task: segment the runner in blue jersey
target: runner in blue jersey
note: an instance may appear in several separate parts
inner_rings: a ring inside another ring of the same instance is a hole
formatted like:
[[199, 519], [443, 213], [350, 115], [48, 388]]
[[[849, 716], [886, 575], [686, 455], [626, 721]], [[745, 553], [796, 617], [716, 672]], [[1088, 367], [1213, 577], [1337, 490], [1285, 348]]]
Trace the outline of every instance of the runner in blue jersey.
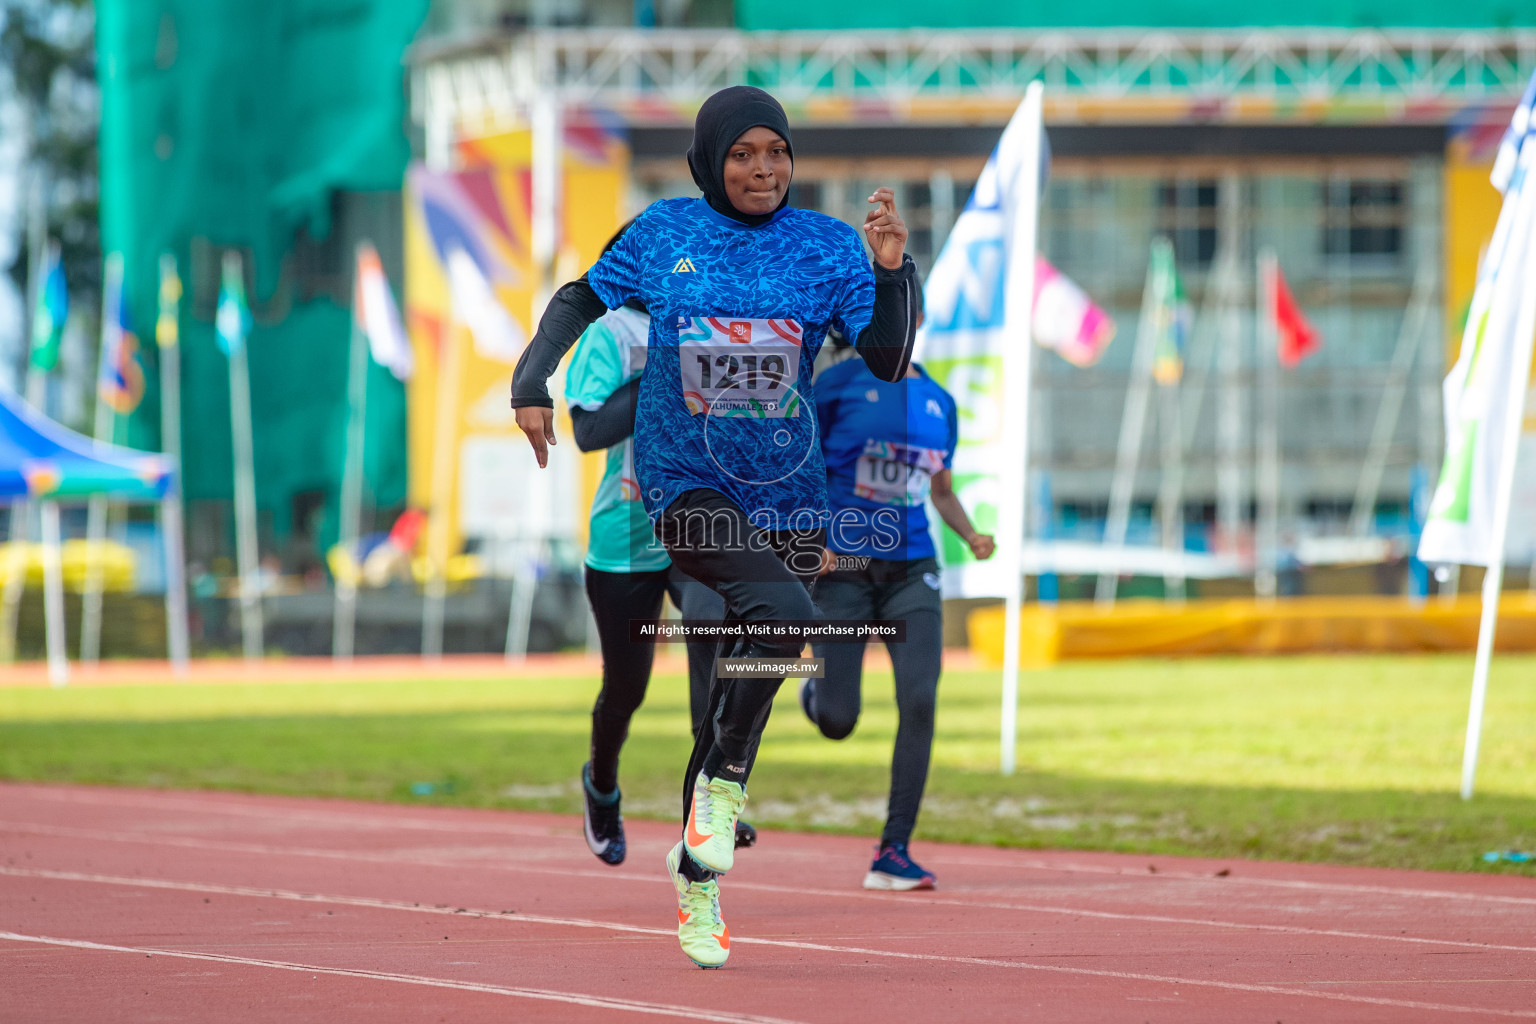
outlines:
[[[817, 584], [817, 602], [830, 620], [898, 620], [905, 623], [905, 640], [886, 643], [893, 669], [899, 718], [892, 762], [888, 815], [875, 858], [864, 880], [864, 888], [890, 890], [933, 888], [935, 877], [912, 860], [907, 849], [925, 787], [932, 745], [937, 687], [942, 663], [942, 611], [939, 569], [926, 511], [929, 498], [945, 523], [964, 540], [979, 560], [992, 556], [994, 538], [976, 531], [953, 490], [950, 471], [958, 435], [955, 400], [916, 363], [899, 383], [880, 381], [856, 356], [825, 369], [817, 379], [818, 413], [832, 515], [828, 543], [834, 566]], [[864, 643], [816, 644], [815, 653], [825, 659], [825, 676], [806, 680], [800, 695], [802, 708], [826, 737], [843, 740], [859, 720]]]
[[[627, 853], [618, 780], [619, 759], [631, 719], [646, 697], [656, 641], [631, 637], [631, 619], [657, 619], [667, 596], [688, 621], [719, 621], [724, 615], [723, 600], [713, 591], [674, 568], [645, 514], [635, 477], [632, 440], [639, 376], [646, 357], [649, 316], [641, 307], [626, 306], [605, 315], [582, 335], [566, 375], [566, 396], [577, 446], [584, 451], [607, 450], [604, 473], [595, 493], [590, 514], [584, 580], [603, 656], [602, 684], [593, 708], [589, 759], [580, 772], [584, 799], [584, 835], [592, 853], [608, 864], [621, 865]], [[696, 729], [704, 716], [714, 668], [715, 643], [696, 640], [688, 643], [690, 712]], [[753, 845], [756, 835], [751, 825], [740, 820], [736, 833], [737, 847]]]
[[[810, 592], [825, 555], [826, 480], [816, 425], [812, 363], [830, 327], [851, 338], [874, 372], [883, 379], [900, 380], [909, 363], [916, 318], [911, 261], [904, 253], [907, 232], [890, 189], [876, 189], [863, 228], [875, 259], [872, 267], [855, 230], [829, 217], [787, 206], [793, 143], [783, 108], [764, 91], [742, 85], [717, 92], [700, 107], [688, 161], [703, 198], [663, 200], [649, 207], [585, 276], [556, 293], [514, 375], [512, 404], [542, 466], [555, 435], [546, 382], [580, 332], [605, 311], [637, 298], [651, 312], [649, 350], [637, 397], [635, 467], [642, 500], [673, 565], [718, 592], [743, 636], [729, 651], [743, 658], [795, 658], [801, 642], [761, 638], [750, 628], [778, 620], [819, 620]], [[718, 878], [734, 864], [734, 834], [759, 738], [782, 678], [716, 677], [685, 780], [684, 838], [667, 857], [678, 899], [679, 939], [685, 953], [701, 967], [719, 967], [729, 955], [729, 934], [720, 915]]]

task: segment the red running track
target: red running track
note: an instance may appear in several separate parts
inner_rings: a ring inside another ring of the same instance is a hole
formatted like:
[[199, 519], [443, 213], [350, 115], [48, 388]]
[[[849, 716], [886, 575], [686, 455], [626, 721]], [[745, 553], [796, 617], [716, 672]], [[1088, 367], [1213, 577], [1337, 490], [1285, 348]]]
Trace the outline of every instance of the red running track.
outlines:
[[1027, 852], [921, 843], [919, 851], [942, 885], [935, 893], [868, 893], [859, 888], [870, 846], [859, 839], [767, 832], [723, 883], [723, 907], [735, 941], [725, 970], [700, 972], [676, 948], [673, 895], [661, 864], [676, 830], [660, 823], [630, 822], [630, 860], [610, 869], [586, 853], [578, 821], [560, 816], [201, 793], [0, 784], [0, 1022], [238, 1022], [529, 1021], [903, 1022], [1378, 1022], [1536, 1019], [1536, 881], [1526, 878], [1064, 852]]

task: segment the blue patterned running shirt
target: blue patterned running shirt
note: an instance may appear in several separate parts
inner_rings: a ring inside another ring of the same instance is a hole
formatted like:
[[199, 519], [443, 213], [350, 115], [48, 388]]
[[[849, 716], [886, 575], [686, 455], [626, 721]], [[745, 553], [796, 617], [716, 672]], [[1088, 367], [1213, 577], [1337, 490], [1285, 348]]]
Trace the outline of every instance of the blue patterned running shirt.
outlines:
[[812, 365], [830, 326], [854, 340], [872, 320], [875, 280], [861, 240], [852, 227], [819, 213], [786, 207], [762, 226], [750, 227], [716, 213], [701, 199], [669, 199], [651, 205], [587, 274], [592, 289], [611, 309], [638, 298], [651, 313], [648, 355], [640, 386], [634, 440], [636, 472], [643, 502], [652, 519], [690, 488], [711, 488], [728, 496], [761, 530], [806, 529], [825, 525], [827, 518], [826, 474], [818, 436]]

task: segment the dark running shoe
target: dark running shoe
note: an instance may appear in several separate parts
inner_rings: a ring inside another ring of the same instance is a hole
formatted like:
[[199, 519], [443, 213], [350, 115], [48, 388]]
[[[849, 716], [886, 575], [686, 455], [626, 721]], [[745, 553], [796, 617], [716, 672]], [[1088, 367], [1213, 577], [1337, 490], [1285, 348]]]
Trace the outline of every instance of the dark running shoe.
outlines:
[[891, 891], [905, 891], [934, 888], [936, 877], [911, 860], [905, 843], [891, 843], [878, 849], [878, 854], [863, 882], [863, 887], [867, 889]]
[[808, 678], [803, 681], [799, 693], [799, 702], [803, 712], [813, 724], [817, 724], [814, 712], [814, 679]]
[[581, 778], [584, 800], [584, 831], [587, 844], [592, 853], [607, 864], [614, 865], [622, 864], [626, 855], [626, 845], [620, 806], [621, 793], [617, 789], [611, 794], [605, 795], [596, 793], [590, 780], [590, 763], [582, 765]]
[[735, 832], [735, 848], [740, 849], [755, 846], [757, 839], [757, 833], [754, 827], [743, 821], [738, 820]]

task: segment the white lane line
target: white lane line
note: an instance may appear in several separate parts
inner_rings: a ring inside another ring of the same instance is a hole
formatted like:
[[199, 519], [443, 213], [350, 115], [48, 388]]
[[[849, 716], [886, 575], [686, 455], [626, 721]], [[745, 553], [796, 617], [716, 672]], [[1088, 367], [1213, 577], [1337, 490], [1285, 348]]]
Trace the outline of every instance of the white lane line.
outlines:
[[[1334, 883], [1300, 880], [1267, 878], [1235, 874], [1218, 878], [1212, 874], [1160, 869], [1155, 873], [1105, 866], [1077, 864], [1054, 864], [1047, 862], [1024, 860], [1018, 863], [1018, 867], [1061, 873], [1080, 873], [1123, 877], [1128, 880], [1167, 881], [1202, 881], [1222, 886], [1242, 884], [1314, 891], [1396, 895], [1408, 898], [1435, 898], [1492, 902], [1536, 907], [1536, 897], [1525, 897], [1426, 889], [1408, 889], [1357, 883]], [[1013, 866], [967, 858], [945, 858], [945, 862], [975, 866], [1007, 869]]]
[[104, 951], [168, 957], [368, 980], [374, 980], [556, 1002], [605, 1009], [674, 1017], [691, 1021], [707, 1021], [722, 1024], [803, 1024], [781, 1018], [732, 1013], [685, 1006], [517, 986], [502, 986], [391, 972], [334, 968], [317, 965], [152, 947], [134, 947], [0, 931], [0, 940]]
[[[1507, 1010], [1368, 996], [1291, 987], [1034, 963], [1022, 960], [906, 952], [801, 941], [732, 936], [735, 943], [860, 956], [993, 967], [1248, 992], [1301, 997], [1411, 1009], [1480, 1014], [1521, 1019], [1536, 1019], [1536, 1011]], [[542, 924], [675, 938], [675, 931], [588, 919], [501, 913], [486, 910], [427, 907], [397, 901], [215, 885], [51, 872], [75, 880], [97, 881], [109, 884], [206, 892], [313, 903], [342, 905], [486, 919], [514, 923]], [[7, 868], [5, 874], [21, 873]]]
[[[489, 870], [653, 884], [665, 882], [659, 875], [489, 862], [467, 862], [348, 851], [323, 850], [176, 837], [161, 837], [54, 826], [18, 826], [0, 821], [0, 830], [9, 828], [65, 837], [105, 841], [142, 843], [223, 852], [289, 856], [407, 866]], [[1530, 953], [1536, 951], [1536, 946], [1527, 946], [1285, 925], [1098, 910], [1062, 906], [966, 899], [911, 894], [906, 898], [915, 904], [993, 910], [1243, 931], [1256, 931], [1303, 936]], [[781, 895], [802, 895], [891, 905], [891, 897], [857, 890], [792, 887], [733, 879], [730, 888]], [[18, 874], [17, 870], [0, 868], [0, 874]]]
[[[227, 805], [217, 800], [199, 800], [176, 795], [162, 798], [143, 794], [98, 794], [87, 791], [25, 787], [25, 796], [59, 802], [112, 806], [134, 806], [205, 812], [278, 821], [306, 821], [333, 827], [387, 830], [522, 836], [545, 839], [560, 834], [552, 828], [482, 823], [454, 824], [404, 817], [415, 809], [400, 804], [401, 817], [373, 816], [345, 811], [327, 812]], [[1224, 887], [1251, 885], [1325, 892], [1343, 892], [1536, 906], [1536, 898], [1432, 889], [1409, 889], [1359, 883], [1337, 883], [1265, 878], [1236, 873], [1219, 878], [1207, 873], [1161, 869], [1155, 874], [1111, 866], [1026, 860], [1006, 865], [978, 858], [941, 856], [941, 862], [993, 868], [1022, 868], [1060, 873], [1076, 873], [1117, 876], [1130, 880], [1161, 881], [1200, 881]]]
[[317, 904], [349, 906], [466, 918], [488, 918], [525, 923], [601, 929], [641, 934], [675, 936], [675, 931], [578, 918], [565, 918], [515, 912], [500, 912], [375, 898], [293, 891], [266, 887], [233, 886], [214, 883], [201, 883], [47, 870], [0, 867], [0, 875], [86, 882], [144, 888], [292, 901]]

